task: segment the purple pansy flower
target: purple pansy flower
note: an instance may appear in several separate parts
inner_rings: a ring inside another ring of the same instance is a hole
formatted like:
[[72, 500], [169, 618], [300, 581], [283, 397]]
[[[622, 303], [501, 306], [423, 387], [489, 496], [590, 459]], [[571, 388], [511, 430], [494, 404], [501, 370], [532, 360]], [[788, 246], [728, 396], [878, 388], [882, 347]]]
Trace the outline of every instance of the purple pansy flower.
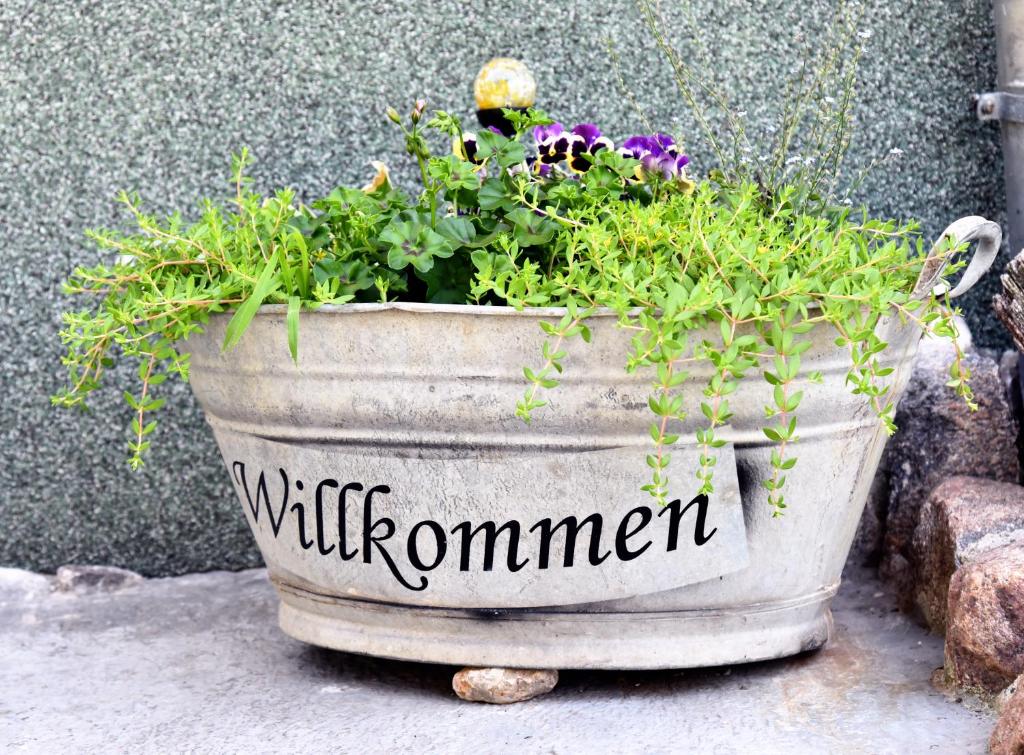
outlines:
[[[510, 169], [511, 174], [525, 172], [543, 178], [553, 175], [558, 164], [564, 161], [569, 171], [578, 175], [586, 172], [593, 164], [595, 155], [602, 150], [616, 148], [611, 140], [604, 136], [594, 123], [579, 123], [568, 132], [563, 124], [557, 122], [534, 127], [532, 133], [537, 145], [537, 155], [526, 159], [523, 163]], [[680, 152], [672, 136], [662, 133], [635, 135], [626, 140], [618, 151], [622, 154], [637, 160], [640, 164], [636, 170], [636, 180], [643, 181], [649, 177], [656, 176], [692, 186], [683, 169], [689, 162], [689, 158]]]
[[651, 136], [653, 143], [666, 152], [672, 152], [677, 154], [678, 150], [676, 149], [674, 140], [669, 134], [658, 133]]
[[571, 143], [576, 138], [573, 134], [566, 132], [562, 124], [557, 122], [546, 126], [538, 126], [534, 128], [533, 134], [536, 141], [540, 161], [546, 164], [551, 165], [561, 162], [568, 156]]
[[666, 154], [677, 157], [679, 153], [672, 136], [660, 133], [651, 135], [635, 135], [626, 140], [620, 149], [623, 154], [638, 159], [642, 159], [644, 155], [649, 153], [660, 154]]
[[560, 123], [556, 122], [548, 125], [542, 125], [534, 127], [533, 132], [533, 136], [538, 145], [550, 141], [564, 133], [564, 126]]
[[646, 175], [659, 175], [666, 180], [674, 179], [680, 176], [684, 167], [689, 163], [689, 157], [680, 153], [672, 137], [667, 134], [658, 133], [651, 135], [636, 135], [626, 140], [620, 149], [621, 154], [639, 160], [641, 164], [637, 172], [637, 179], [642, 180]]
[[594, 144], [597, 140], [602, 138], [601, 132], [595, 124], [587, 123], [582, 123], [577, 125], [571, 130], [574, 135], [580, 137], [588, 148]]
[[651, 137], [642, 135], [634, 135], [624, 141], [619, 151], [626, 156], [636, 159], [640, 159], [643, 154], [651, 151], [653, 144]]
[[602, 136], [601, 132], [595, 124], [583, 123], [575, 126], [572, 131], [573, 138], [569, 147], [568, 166], [573, 170], [579, 173], [586, 172], [592, 165], [592, 157], [602, 149], [612, 149], [615, 145], [606, 137]]
[[659, 158], [656, 165], [652, 171], [656, 170], [661, 172], [662, 176], [665, 180], [669, 180], [679, 177], [683, 169], [689, 162], [689, 158], [685, 155], [672, 156], [666, 153]]

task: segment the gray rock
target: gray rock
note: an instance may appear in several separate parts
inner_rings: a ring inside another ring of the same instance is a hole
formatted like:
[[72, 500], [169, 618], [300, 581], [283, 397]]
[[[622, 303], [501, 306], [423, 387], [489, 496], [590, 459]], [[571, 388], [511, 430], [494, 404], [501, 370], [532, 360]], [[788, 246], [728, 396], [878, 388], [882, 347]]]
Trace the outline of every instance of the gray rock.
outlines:
[[945, 633], [948, 589], [951, 577], [957, 569], [986, 552], [1007, 544], [1024, 543], [1024, 487], [1014, 483], [1005, 483], [971, 477], [955, 477], [947, 480], [935, 489], [922, 508], [913, 539], [912, 551], [915, 580], [914, 600], [932, 630], [940, 634]]
[[52, 588], [51, 579], [43, 575], [24, 570], [12, 568], [0, 568], [0, 607], [13, 603], [30, 602], [50, 593]]
[[950, 584], [945, 645], [945, 668], [947, 678], [957, 687], [976, 694], [995, 696], [1024, 672], [1024, 545], [1008, 545], [990, 551], [961, 568], [954, 574]]
[[999, 707], [1000, 715], [989, 744], [992, 755], [1022, 755], [1024, 751], [1024, 674], [999, 695], [1004, 700]]
[[998, 360], [1000, 377], [1008, 393], [1015, 380], [1017, 380], [1019, 375], [1019, 360], [1020, 354], [1015, 350], [1006, 350], [1001, 353]]
[[57, 590], [65, 592], [112, 591], [132, 586], [143, 581], [143, 576], [128, 570], [110, 566], [80, 565], [64, 565], [57, 569], [55, 586]]
[[559, 675], [557, 670], [538, 670], [495, 668], [465, 668], [455, 674], [452, 681], [452, 686], [456, 694], [463, 700], [499, 704], [505, 704], [524, 701], [552, 691], [558, 682]]
[[993, 708], [998, 713], [1002, 712], [1019, 689], [1024, 688], [1024, 674], [1022, 674], [1009, 685], [1001, 692], [997, 695], [993, 701]]
[[912, 542], [921, 509], [931, 492], [944, 480], [955, 475], [971, 475], [1006, 482], [1018, 481], [1017, 422], [1011, 410], [996, 361], [984, 355], [969, 351], [965, 360], [972, 374], [971, 383], [979, 411], [973, 412], [946, 385], [953, 349], [948, 344], [925, 340], [906, 393], [897, 411], [896, 420], [899, 431], [889, 442], [882, 465], [888, 474], [889, 495], [881, 567], [882, 574], [896, 585], [907, 608], [912, 604], [914, 579]]

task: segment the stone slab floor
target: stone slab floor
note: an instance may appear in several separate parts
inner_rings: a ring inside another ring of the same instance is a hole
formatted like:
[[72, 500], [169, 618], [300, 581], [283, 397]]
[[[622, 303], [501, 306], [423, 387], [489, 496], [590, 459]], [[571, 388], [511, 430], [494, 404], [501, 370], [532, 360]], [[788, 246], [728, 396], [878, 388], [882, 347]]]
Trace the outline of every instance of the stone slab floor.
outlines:
[[553, 694], [508, 707], [463, 702], [454, 697], [449, 684], [454, 668], [380, 660], [313, 648], [282, 635], [275, 622], [276, 600], [262, 570], [211, 573], [148, 581], [116, 592], [53, 593], [50, 578], [21, 571], [0, 569], [0, 751], [52, 753], [170, 752], [473, 752], [957, 753], [983, 752], [994, 721], [989, 714], [963, 706], [932, 688], [929, 679], [942, 660], [942, 643], [894, 611], [892, 599], [880, 584], [862, 573], [847, 580], [835, 604], [836, 636], [824, 650], [787, 660], [723, 668], [667, 672], [566, 672]]

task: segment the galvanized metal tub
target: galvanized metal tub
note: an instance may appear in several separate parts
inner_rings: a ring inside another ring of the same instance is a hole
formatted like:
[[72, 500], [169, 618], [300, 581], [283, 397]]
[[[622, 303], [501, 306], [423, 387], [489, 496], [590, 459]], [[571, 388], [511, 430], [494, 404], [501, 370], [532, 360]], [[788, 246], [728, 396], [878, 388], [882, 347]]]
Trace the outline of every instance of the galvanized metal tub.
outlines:
[[[824, 385], [803, 385], [797, 466], [788, 473], [786, 516], [773, 520], [761, 482], [770, 474], [771, 447], [760, 430], [772, 389], [759, 376], [745, 380], [731, 401], [735, 418], [726, 429], [708, 521], [718, 529], [703, 544], [692, 506], [676, 523], [685, 532], [672, 550], [671, 512], [628, 513], [651, 503], [639, 488], [649, 477], [643, 458], [650, 449], [649, 374], [624, 372], [629, 336], [608, 312], [591, 318], [592, 343], [569, 342], [563, 381], [529, 427], [512, 414], [525, 386], [521, 368], [538, 363], [543, 336], [537, 323], [561, 317], [562, 310], [392, 303], [337, 306], [302, 314], [298, 366], [288, 356], [284, 309], [264, 306], [235, 350], [220, 352], [227, 315], [213, 316], [205, 333], [191, 339], [191, 383], [217, 439], [281, 600], [280, 623], [286, 633], [316, 645], [393, 658], [468, 665], [552, 668], [673, 668], [752, 661], [789, 655], [825, 644], [831, 627], [829, 609], [886, 438], [874, 413], [844, 385], [849, 360], [825, 325], [812, 331], [813, 345], [803, 356], [805, 371], [821, 371]], [[882, 324], [896, 397], [906, 386], [920, 334], [915, 326], [889, 321]], [[570, 513], [601, 512], [609, 529], [598, 539], [595, 526], [578, 530], [577, 544], [531, 525], [550, 515], [551, 524]], [[685, 432], [670, 473], [684, 505], [695, 492], [693, 433]], [[512, 529], [496, 534], [488, 567], [486, 536], [466, 537], [481, 522], [522, 523], [519, 558], [508, 553]], [[681, 392], [695, 414], [710, 366], [696, 365]], [[975, 281], [987, 264], [972, 265], [957, 293]], [[654, 546], [634, 555], [647, 535]]]

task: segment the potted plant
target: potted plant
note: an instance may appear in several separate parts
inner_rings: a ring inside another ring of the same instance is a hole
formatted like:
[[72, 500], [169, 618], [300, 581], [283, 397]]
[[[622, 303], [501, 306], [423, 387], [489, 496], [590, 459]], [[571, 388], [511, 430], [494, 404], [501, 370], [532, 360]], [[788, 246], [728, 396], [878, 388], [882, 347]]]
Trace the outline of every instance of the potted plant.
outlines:
[[[236, 157], [230, 203], [205, 202], [197, 221], [146, 216], [136, 196], [121, 195], [138, 229], [89, 233], [116, 260], [73, 272], [67, 291], [95, 296], [92, 308], [64, 315], [70, 385], [54, 402], [81, 406], [117, 353], [138, 360], [139, 388], [124, 395], [131, 408], [131, 464], [141, 465], [156, 428], [159, 386], [170, 374], [188, 378], [205, 412], [279, 595], [283, 630], [314, 644], [388, 657], [487, 666], [622, 668], [686, 667], [781, 657], [827, 641], [831, 600], [921, 334], [955, 337], [951, 299], [968, 289], [990, 265], [999, 246], [999, 227], [978, 217], [957, 221], [927, 255], [915, 225], [875, 219], [843, 205], [835, 182], [850, 119], [849, 96], [834, 104], [808, 97], [787, 115], [771, 158], [752, 160], [733, 116], [725, 132], [707, 131], [720, 167], [698, 179], [674, 138], [657, 132], [614, 143], [590, 123], [567, 128], [534, 110], [506, 110], [511, 137], [489, 128], [473, 135], [450, 113], [427, 114], [420, 100], [406, 117], [389, 110], [418, 166], [424, 189], [412, 197], [391, 186], [386, 167], [363, 189], [344, 187], [305, 205], [288, 189], [261, 196], [247, 179], [248, 153]], [[981, 244], [958, 285], [945, 285], [958, 253], [974, 238]], [[807, 101], [832, 141], [798, 140]], [[950, 371], [951, 388], [970, 401], [969, 377], [958, 352]], [[691, 79], [670, 52], [684, 97], [693, 98]], [[814, 151], [810, 161], [791, 152], [797, 142]], [[438, 136], [453, 149], [435, 153]]]

